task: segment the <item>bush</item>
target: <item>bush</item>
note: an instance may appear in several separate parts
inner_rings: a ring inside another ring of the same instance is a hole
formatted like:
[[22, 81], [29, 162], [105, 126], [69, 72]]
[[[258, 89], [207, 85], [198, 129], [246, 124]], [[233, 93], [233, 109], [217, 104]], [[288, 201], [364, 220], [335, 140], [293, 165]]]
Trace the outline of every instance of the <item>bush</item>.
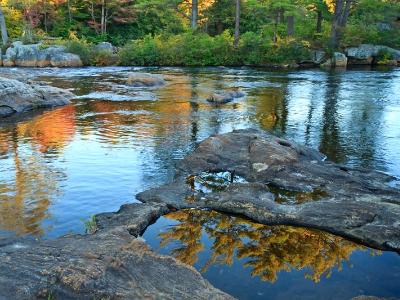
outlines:
[[103, 51], [93, 51], [91, 57], [91, 65], [100, 66], [104, 66], [117, 65], [118, 63], [118, 56], [115, 54], [109, 51], [101, 50]]
[[83, 64], [86, 65], [90, 65], [91, 62], [92, 46], [85, 41], [81, 40], [74, 39], [74, 40], [67, 41], [65, 44], [67, 52], [69, 52], [78, 55], [81, 59]]

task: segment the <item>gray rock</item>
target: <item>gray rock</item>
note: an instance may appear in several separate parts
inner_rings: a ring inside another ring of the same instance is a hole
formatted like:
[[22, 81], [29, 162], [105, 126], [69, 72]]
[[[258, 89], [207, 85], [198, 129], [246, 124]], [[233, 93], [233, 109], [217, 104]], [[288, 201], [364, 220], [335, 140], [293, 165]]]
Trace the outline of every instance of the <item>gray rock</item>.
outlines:
[[115, 52], [115, 48], [111, 43], [107, 42], [103, 42], [98, 44], [94, 47], [94, 51], [101, 52], [101, 51], [113, 53]]
[[58, 52], [54, 53], [50, 56], [50, 63], [52, 67], [79, 67], [83, 65], [83, 64], [79, 56], [75, 54], [67, 53], [56, 53]]
[[362, 44], [357, 47], [351, 47], [346, 49], [345, 52], [351, 64], [368, 64], [366, 65], [372, 64], [374, 60], [378, 54], [381, 50], [385, 50], [392, 54], [394, 60], [400, 61], [400, 51], [386, 46], [367, 44]]
[[244, 97], [245, 95], [243, 92], [239, 91], [224, 91], [222, 92], [218, 92], [211, 95], [207, 100], [209, 102], [217, 104], [224, 104], [233, 101], [234, 99]]
[[[231, 133], [211, 137], [202, 142], [193, 154], [189, 155], [178, 165], [176, 177], [172, 183], [140, 193], [137, 198], [146, 203], [161, 202], [178, 209], [187, 208], [207, 208], [228, 213], [243, 215], [259, 223], [266, 224], [284, 224], [321, 229], [378, 249], [400, 251], [400, 190], [393, 188], [387, 184], [395, 178], [388, 175], [367, 169], [346, 167], [324, 160], [324, 156], [319, 152], [259, 131], [251, 130], [239, 130]], [[216, 188], [214, 182], [221, 182], [221, 177], [213, 179], [217, 172], [231, 172], [231, 180]], [[280, 191], [294, 195], [293, 199], [288, 199], [284, 202], [279, 201]]]
[[46, 108], [69, 104], [69, 100], [75, 96], [71, 92], [50, 86], [40, 85], [32, 83], [24, 83], [13, 79], [9, 79], [0, 77], [0, 117], [7, 117], [16, 113], [21, 113], [41, 108]]
[[15, 66], [15, 61], [17, 56], [17, 52], [15, 48], [11, 47], [7, 49], [5, 54], [3, 57], [3, 66], [6, 67], [11, 67]]
[[65, 52], [66, 48], [62, 46], [56, 46], [44, 47], [40, 44], [23, 45], [21, 42], [14, 42], [10, 48], [8, 48], [4, 57], [4, 61], [3, 65], [10, 67], [14, 66], [31, 67], [77, 67], [82, 66], [82, 62], [78, 55]]
[[323, 63], [326, 57], [326, 52], [322, 50], [313, 50], [310, 52], [311, 56], [311, 61], [316, 64], [320, 64]]
[[156, 87], [164, 85], [165, 83], [164, 79], [161, 76], [153, 74], [141, 73], [133, 73], [131, 74], [130, 74], [127, 80], [127, 83], [132, 86], [137, 87]]
[[4, 245], [0, 249], [0, 285], [0, 299], [70, 299], [234, 299], [215, 288], [194, 269], [170, 257], [157, 254], [150, 250], [139, 235], [151, 222], [155, 218], [168, 211], [165, 205], [153, 205], [133, 204], [123, 207], [119, 212], [112, 214], [103, 214], [96, 217], [99, 224], [99, 229], [96, 233], [88, 235], [68, 235], [52, 241], [32, 242], [25, 241]]
[[348, 60], [345, 54], [338, 52], [334, 52], [333, 58], [334, 66], [337, 67], [346, 67], [347, 65]]

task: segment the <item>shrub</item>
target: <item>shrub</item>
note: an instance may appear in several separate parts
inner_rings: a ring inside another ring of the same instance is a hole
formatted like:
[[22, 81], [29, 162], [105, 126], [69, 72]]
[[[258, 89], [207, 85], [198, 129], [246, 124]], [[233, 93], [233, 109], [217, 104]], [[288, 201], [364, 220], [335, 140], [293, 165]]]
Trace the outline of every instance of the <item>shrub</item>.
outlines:
[[91, 45], [86, 42], [86, 41], [74, 39], [74, 40], [67, 41], [65, 44], [67, 52], [69, 52], [78, 55], [81, 59], [83, 64], [88, 66], [91, 62]]
[[93, 51], [91, 57], [91, 65], [100, 66], [107, 66], [114, 65], [118, 64], [118, 56], [110, 51], [103, 50], [101, 51]]

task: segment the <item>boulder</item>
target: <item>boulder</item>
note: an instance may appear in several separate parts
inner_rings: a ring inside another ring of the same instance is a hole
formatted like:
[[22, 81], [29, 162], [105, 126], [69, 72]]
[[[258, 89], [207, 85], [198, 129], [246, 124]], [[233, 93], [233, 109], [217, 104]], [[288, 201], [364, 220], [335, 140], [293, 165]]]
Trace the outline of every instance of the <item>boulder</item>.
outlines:
[[345, 50], [345, 52], [349, 60], [349, 63], [354, 64], [365, 64], [369, 65], [374, 63], [375, 59], [378, 55], [380, 51], [384, 50], [391, 54], [393, 58], [393, 60], [400, 61], [400, 51], [386, 46], [367, 44], [362, 44], [357, 47], [350, 47]]
[[334, 64], [334, 63], [333, 59], [329, 58], [327, 60], [320, 64], [320, 67], [325, 68], [331, 68]]
[[218, 92], [211, 95], [207, 100], [209, 102], [217, 104], [224, 104], [232, 101], [237, 98], [240, 98], [245, 96], [245, 93], [244, 93], [240, 91], [221, 91], [223, 92]]
[[178, 209], [189, 208], [205, 208], [227, 213], [242, 215], [258, 223], [291, 225], [319, 229], [335, 234], [374, 248], [400, 252], [400, 189], [391, 187], [396, 179], [383, 173], [362, 168], [354, 168], [333, 163], [326, 160], [324, 155], [317, 151], [261, 131], [253, 130], [239, 130], [229, 133], [210, 137], [201, 143], [194, 152], [181, 161], [177, 166], [176, 176], [173, 181], [160, 187], [148, 190], [137, 195], [138, 200], [148, 203], [166, 203], [169, 207]]
[[55, 46], [45, 47], [40, 44], [25, 45], [20, 42], [14, 42], [10, 48], [8, 48], [4, 57], [4, 61], [3, 65], [10, 67], [14, 66], [29, 67], [79, 67], [83, 65], [81, 60], [78, 55], [67, 53], [65, 47], [61, 46]]
[[337, 67], [346, 67], [347, 65], [348, 60], [345, 54], [338, 52], [334, 52], [333, 58], [334, 66]]
[[130, 74], [127, 80], [127, 83], [132, 86], [137, 87], [156, 87], [164, 85], [165, 83], [164, 79], [161, 76], [152, 74], [142, 73], [133, 73], [131, 74]]
[[13, 47], [11, 47], [7, 49], [5, 54], [3, 57], [3, 66], [6, 67], [11, 67], [15, 66], [16, 56], [17, 58], [17, 52], [15, 48]]
[[103, 42], [98, 44], [94, 47], [94, 51], [99, 52], [106, 52], [113, 53], [115, 52], [115, 48], [111, 43], [107, 42]]
[[17, 113], [21, 113], [41, 108], [46, 108], [59, 106], [69, 104], [69, 100], [75, 96], [71, 92], [57, 88], [45, 85], [41, 85], [33, 83], [24, 83], [13, 79], [9, 79], [0, 77], [0, 118], [7, 117]]
[[313, 50], [310, 52], [311, 56], [311, 61], [315, 64], [319, 64], [323, 63], [326, 57], [326, 52], [322, 50]]
[[80, 235], [68, 235], [55, 240], [37, 242], [31, 241], [24, 241], [7, 243], [0, 245], [0, 299], [20, 300], [31, 299], [209, 299], [221, 300], [234, 298], [211, 286], [209, 282], [202, 278], [201, 274], [193, 268], [178, 261], [172, 257], [157, 254], [148, 247], [140, 235], [155, 219], [168, 211], [165, 205], [159, 204], [133, 204], [124, 206], [116, 213], [109, 213], [96, 216], [97, 230], [94, 234]]
[[83, 65], [83, 64], [79, 56], [75, 54], [67, 53], [53, 53], [50, 57], [50, 63], [52, 67], [79, 67]]

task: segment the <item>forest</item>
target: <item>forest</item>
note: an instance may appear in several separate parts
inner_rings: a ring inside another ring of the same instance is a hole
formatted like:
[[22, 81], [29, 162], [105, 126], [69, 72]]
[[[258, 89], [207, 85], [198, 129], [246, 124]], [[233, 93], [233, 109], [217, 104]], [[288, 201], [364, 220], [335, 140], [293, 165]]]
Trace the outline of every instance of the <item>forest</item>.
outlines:
[[[11, 41], [18, 39], [27, 45], [44, 40], [44, 44], [66, 44], [71, 52], [79, 54], [85, 64], [104, 65], [111, 64], [138, 65], [258, 65], [298, 61], [308, 57], [310, 49], [322, 49], [329, 53], [337, 49], [364, 44], [376, 44], [396, 48], [400, 48], [400, 2], [395, 0], [197, 0], [14, 0], [1, 0], [0, 19], [2, 30], [3, 51]], [[93, 53], [91, 46], [101, 42], [109, 42], [119, 48], [114, 54]]]

